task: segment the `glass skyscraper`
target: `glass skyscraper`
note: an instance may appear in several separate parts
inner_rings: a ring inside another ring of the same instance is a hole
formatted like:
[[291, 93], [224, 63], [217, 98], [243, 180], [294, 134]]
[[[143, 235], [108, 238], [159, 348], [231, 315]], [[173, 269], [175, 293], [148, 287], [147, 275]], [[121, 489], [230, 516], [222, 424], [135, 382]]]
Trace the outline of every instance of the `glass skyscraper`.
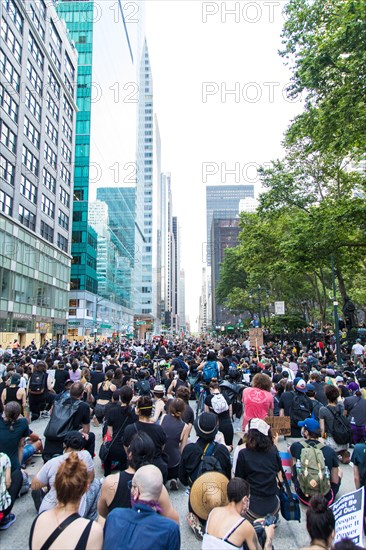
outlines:
[[127, 308], [132, 309], [133, 305], [133, 298], [135, 259], [135, 246], [134, 242], [135, 234], [135, 188], [99, 188], [97, 191], [97, 199], [107, 204], [109, 212], [109, 222], [108, 229], [110, 233], [110, 240], [116, 250], [114, 293], [117, 301]]
[[137, 170], [135, 236], [135, 254], [139, 261], [135, 265], [135, 293], [134, 308], [135, 314], [153, 317], [153, 191], [154, 122], [153, 111], [153, 84], [147, 43], [145, 39], [140, 63], [137, 128]]
[[98, 289], [96, 267], [97, 245], [97, 237], [95, 232], [88, 224], [89, 177], [90, 163], [91, 104], [92, 84], [94, 6], [94, 1], [71, 1], [63, 0], [55, 5], [60, 18], [65, 20], [70, 38], [74, 41], [78, 54], [77, 98], [76, 135], [74, 173], [73, 219], [72, 232], [72, 242], [71, 253], [73, 257], [71, 271], [70, 289], [72, 293], [70, 298], [77, 298], [76, 293], [73, 297], [73, 291], [88, 291], [96, 294]]

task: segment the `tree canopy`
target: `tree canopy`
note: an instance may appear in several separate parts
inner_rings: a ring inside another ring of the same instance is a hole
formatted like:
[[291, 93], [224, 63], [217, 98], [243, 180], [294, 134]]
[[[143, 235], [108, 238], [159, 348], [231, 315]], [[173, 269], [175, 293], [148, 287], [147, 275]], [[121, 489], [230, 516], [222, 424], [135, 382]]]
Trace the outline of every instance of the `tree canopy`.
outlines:
[[256, 311], [257, 302], [250, 298], [253, 289], [261, 285], [263, 317], [270, 319], [270, 303], [276, 300], [285, 300], [290, 314], [303, 316], [310, 320], [320, 319], [323, 324], [331, 319], [331, 287], [330, 264], [333, 255], [340, 297], [344, 300], [347, 294], [351, 295], [360, 309], [366, 309], [366, 170], [361, 161], [366, 159], [366, 0], [290, 0], [285, 7], [287, 19], [282, 32], [283, 50], [279, 53], [292, 70], [290, 94], [303, 94], [305, 100], [304, 111], [292, 121], [284, 136], [285, 155], [260, 171], [263, 189], [256, 214], [241, 214], [241, 231], [238, 248], [227, 251], [221, 270], [217, 293], [218, 300], [234, 311]]

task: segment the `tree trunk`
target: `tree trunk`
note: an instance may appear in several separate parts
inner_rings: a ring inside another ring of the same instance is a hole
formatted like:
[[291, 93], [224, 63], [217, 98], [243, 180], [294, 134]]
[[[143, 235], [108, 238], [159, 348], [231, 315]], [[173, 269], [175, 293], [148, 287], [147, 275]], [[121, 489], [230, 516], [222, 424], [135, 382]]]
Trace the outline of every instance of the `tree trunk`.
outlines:
[[343, 302], [342, 306], [342, 308], [345, 301], [347, 294], [346, 288], [343, 276], [342, 271], [339, 267], [335, 266], [335, 271], [338, 282], [339, 291], [342, 297]]

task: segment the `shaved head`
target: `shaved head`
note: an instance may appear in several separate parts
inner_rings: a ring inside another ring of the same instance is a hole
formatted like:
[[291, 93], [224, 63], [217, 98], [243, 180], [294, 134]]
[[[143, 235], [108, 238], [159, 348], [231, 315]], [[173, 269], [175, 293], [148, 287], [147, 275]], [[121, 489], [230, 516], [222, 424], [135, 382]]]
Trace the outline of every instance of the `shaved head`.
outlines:
[[163, 478], [160, 470], [156, 466], [152, 465], [147, 465], [139, 468], [136, 472], [133, 478], [133, 484], [137, 486], [139, 490], [141, 500], [152, 501], [157, 501], [160, 497], [163, 485]]

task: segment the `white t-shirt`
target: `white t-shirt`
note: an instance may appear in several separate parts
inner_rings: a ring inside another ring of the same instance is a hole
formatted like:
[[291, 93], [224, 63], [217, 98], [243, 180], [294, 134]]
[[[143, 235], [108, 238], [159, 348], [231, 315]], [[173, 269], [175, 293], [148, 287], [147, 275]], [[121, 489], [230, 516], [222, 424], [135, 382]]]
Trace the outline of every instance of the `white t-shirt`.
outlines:
[[352, 354], [357, 355], [362, 355], [364, 351], [364, 347], [359, 343], [357, 343], [353, 345], [352, 350]]
[[[66, 453], [50, 460], [45, 464], [37, 474], [37, 479], [43, 484], [49, 484], [50, 489], [43, 499], [40, 506], [39, 513], [55, 508], [57, 504], [57, 500], [56, 491], [54, 485], [57, 472], [62, 462], [64, 462], [70, 453]], [[88, 472], [93, 471], [94, 469], [94, 464], [90, 452], [83, 450], [77, 452], [80, 459], [86, 464]], [[85, 510], [85, 493], [81, 500], [79, 508], [79, 513], [82, 517]]]

